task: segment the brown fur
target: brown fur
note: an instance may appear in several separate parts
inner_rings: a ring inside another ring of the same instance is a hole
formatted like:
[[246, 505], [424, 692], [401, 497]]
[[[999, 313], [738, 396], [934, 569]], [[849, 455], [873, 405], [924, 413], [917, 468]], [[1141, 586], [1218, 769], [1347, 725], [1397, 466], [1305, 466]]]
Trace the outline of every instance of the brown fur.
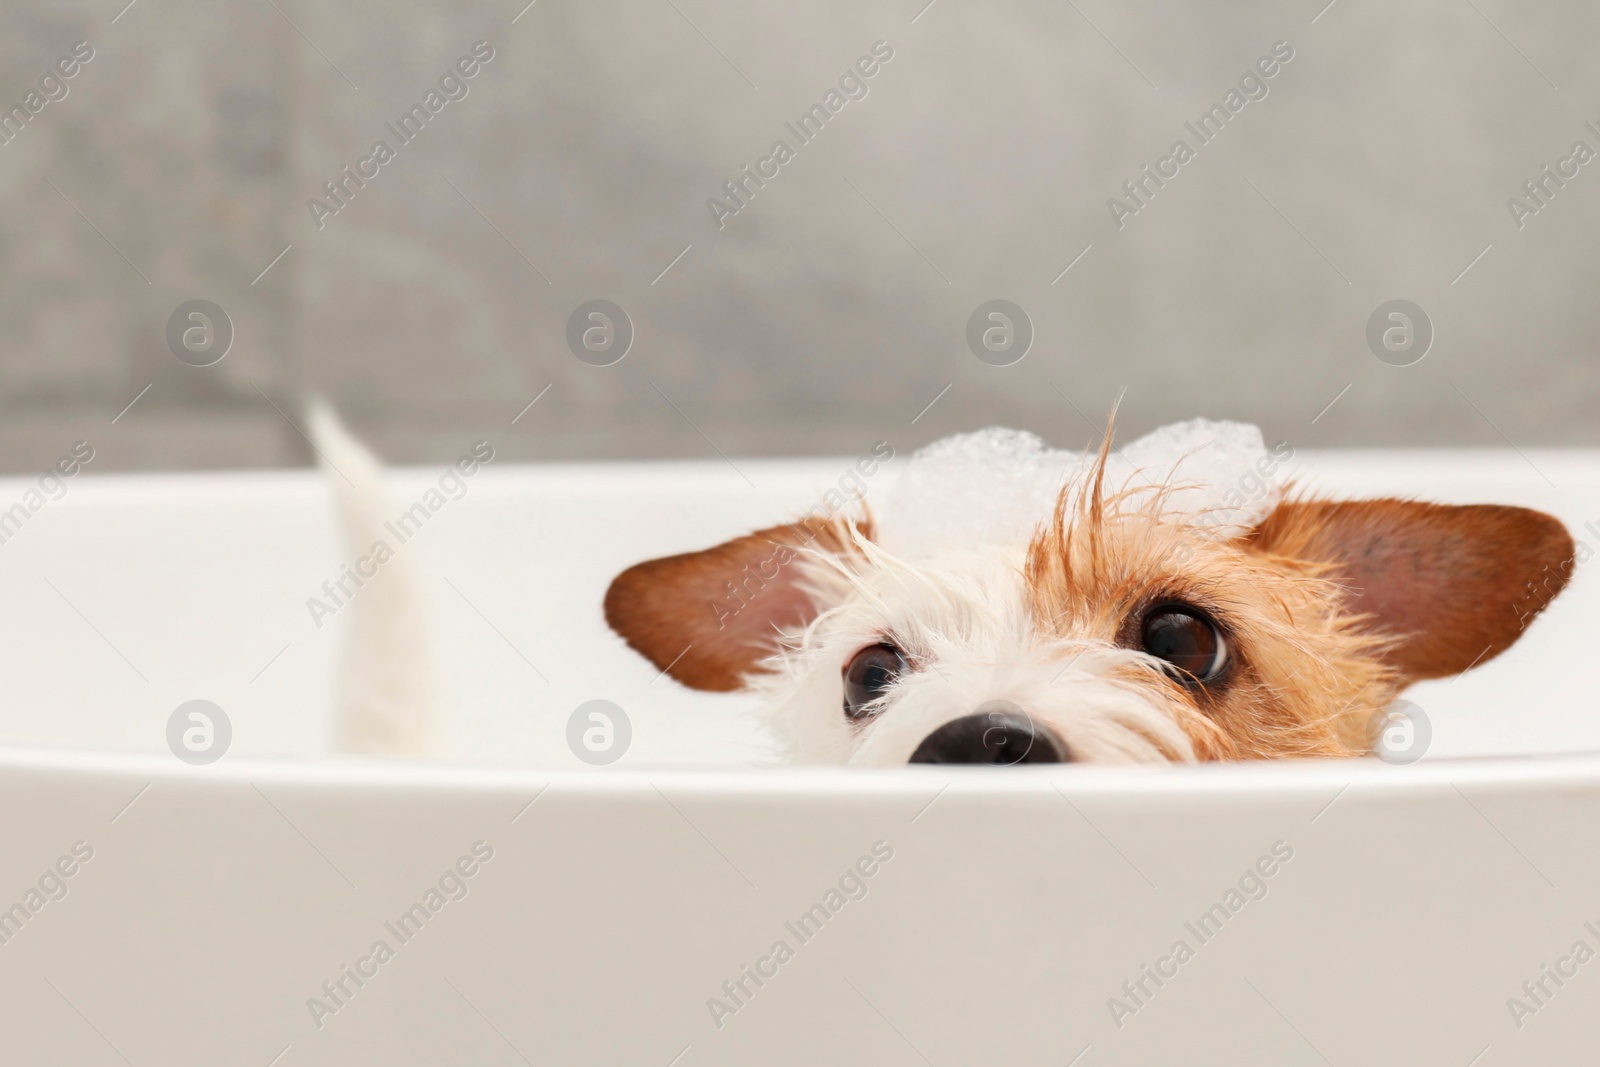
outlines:
[[1025, 573], [1037, 622], [1046, 632], [1137, 647], [1143, 612], [1165, 601], [1183, 602], [1205, 610], [1223, 628], [1231, 663], [1216, 685], [1192, 690], [1156, 671], [1130, 680], [1161, 687], [1169, 711], [1189, 736], [1201, 760], [1360, 754], [1369, 750], [1366, 723], [1410, 682], [1460, 672], [1506, 649], [1570, 577], [1574, 543], [1558, 521], [1537, 511], [1499, 506], [1450, 507], [1394, 500], [1285, 502], [1245, 538], [1217, 541], [1160, 518], [1161, 493], [1135, 498], [1104, 493], [1104, 451], [1090, 486], [1063, 491], [1054, 520], [1031, 542]]
[[[848, 523], [814, 518], [762, 530], [706, 550], [646, 561], [628, 568], [613, 581], [603, 601], [606, 621], [630, 646], [685, 685], [703, 690], [732, 691], [743, 687], [746, 677], [778, 648], [778, 631], [801, 627], [817, 615], [817, 607], [794, 562], [805, 552], [847, 553], [851, 542]], [[869, 538], [870, 525], [855, 524]]]
[[1498, 655], [1516, 641], [1528, 622], [1568, 583], [1576, 548], [1568, 531], [1553, 517], [1524, 508], [1492, 505], [1450, 506], [1392, 499], [1361, 501], [1291, 501], [1279, 506], [1255, 533], [1257, 549], [1280, 558], [1328, 562], [1328, 575], [1342, 585], [1346, 609], [1369, 617], [1375, 627], [1396, 638], [1385, 659], [1408, 681], [1452, 675]]

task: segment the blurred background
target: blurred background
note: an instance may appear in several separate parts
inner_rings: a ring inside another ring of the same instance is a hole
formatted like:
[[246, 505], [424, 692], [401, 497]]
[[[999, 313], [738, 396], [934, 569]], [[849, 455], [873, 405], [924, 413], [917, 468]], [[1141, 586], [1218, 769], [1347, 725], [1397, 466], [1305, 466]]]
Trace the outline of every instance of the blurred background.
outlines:
[[[1145, 0], [905, 0], [784, 5], [702, 0], [432, 2], [10, 0], [0, 18], [0, 469], [24, 472], [52, 463], [81, 438], [95, 444], [94, 469], [265, 467], [306, 463], [302, 403], [321, 392], [392, 462], [445, 462], [487, 437], [502, 458], [531, 460], [860, 453], [882, 438], [902, 449], [993, 422], [1033, 429], [1060, 446], [1085, 444], [1123, 391], [1123, 433], [1197, 415], [1246, 419], [1297, 445], [1600, 444], [1596, 223], [1600, 215], [1600, 167], [1573, 159], [1576, 141], [1600, 151], [1600, 71], [1584, 61], [1600, 33], [1600, 9], [1577, 0], [1163, 4]], [[168, 345], [168, 320], [193, 299], [220, 307], [234, 335], [221, 362], [193, 367]], [[1367, 335], [1373, 312], [1394, 299], [1422, 308], [1434, 334], [1420, 361], [1379, 358]], [[578, 357], [568, 343], [569, 318], [593, 299], [614, 303], [632, 340], [620, 362]], [[1007, 358], [979, 358], [967, 337], [975, 310], [998, 298], [1020, 309]], [[1124, 190], [1182, 139], [1195, 154], [1142, 201]], [[723, 187], [746, 168], [778, 168], [741, 206]], [[1189, 129], [1216, 104], [1229, 120], [1206, 144]], [[817, 104], [828, 119], [804, 142], [795, 124]], [[793, 158], [766, 164], [781, 139]], [[398, 129], [415, 104], [427, 120]], [[367, 164], [381, 139], [393, 158]]]

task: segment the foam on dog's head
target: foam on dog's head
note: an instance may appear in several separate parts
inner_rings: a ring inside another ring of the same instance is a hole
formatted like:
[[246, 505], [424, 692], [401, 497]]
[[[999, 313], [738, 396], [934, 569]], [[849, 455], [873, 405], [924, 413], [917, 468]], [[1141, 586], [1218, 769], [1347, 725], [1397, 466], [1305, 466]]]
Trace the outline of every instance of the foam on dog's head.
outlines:
[[[1038, 436], [1024, 431], [994, 428], [944, 438], [918, 451], [886, 501], [874, 507], [879, 544], [902, 558], [916, 558], [942, 549], [1022, 544], [1053, 514], [1063, 486], [1083, 486], [1092, 475], [1096, 454], [1048, 448]], [[1108, 493], [1129, 492], [1134, 495], [1165, 490], [1161, 510], [1165, 516], [1217, 537], [1235, 536], [1260, 522], [1277, 504], [1282, 490], [1258, 477], [1268, 453], [1259, 428], [1245, 424], [1197, 419], [1166, 426], [1110, 453], [1106, 462], [1104, 486]]]
[[1527, 509], [1492, 505], [1445, 506], [1393, 499], [1342, 501], [1282, 498], [1282, 462], [1293, 455], [1284, 445], [1269, 453], [1255, 427], [1195, 419], [1096, 454], [1050, 450], [1032, 434], [995, 429], [945, 439], [917, 453], [868, 526], [836, 516], [769, 528], [713, 547], [637, 564], [617, 576], [606, 596], [607, 621], [660, 670], [700, 689], [753, 689], [790, 759], [880, 765], [955, 758], [947, 748], [922, 749], [953, 727], [968, 747], [954, 755], [984, 763], [992, 728], [984, 708], [1011, 706], [1064, 758], [1100, 762], [1232, 759], [1353, 754], [1367, 747], [1365, 723], [1411, 681], [1457, 674], [1508, 649], [1572, 573], [1574, 542], [1559, 520]]

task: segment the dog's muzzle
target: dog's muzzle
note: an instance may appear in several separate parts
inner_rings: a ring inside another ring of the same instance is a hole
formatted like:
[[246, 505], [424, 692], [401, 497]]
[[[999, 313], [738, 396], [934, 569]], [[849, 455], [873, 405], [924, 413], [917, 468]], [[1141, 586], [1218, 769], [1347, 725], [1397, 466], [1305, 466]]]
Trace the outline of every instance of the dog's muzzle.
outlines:
[[985, 710], [944, 723], [922, 741], [910, 758], [910, 763], [969, 764], [1004, 766], [1027, 764], [1070, 762], [1070, 757], [1063, 745], [1019, 708], [1009, 704], [1008, 710]]

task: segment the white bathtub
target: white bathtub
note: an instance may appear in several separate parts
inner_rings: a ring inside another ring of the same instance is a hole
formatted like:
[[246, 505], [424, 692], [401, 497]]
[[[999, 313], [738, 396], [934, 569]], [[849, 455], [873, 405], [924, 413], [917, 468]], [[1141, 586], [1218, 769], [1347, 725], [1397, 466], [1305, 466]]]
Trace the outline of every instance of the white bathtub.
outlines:
[[[339, 562], [326, 488], [315, 474], [79, 478], [0, 546], [1, 645], [0, 868], [0, 935], [1, 1062], [98, 1065], [745, 1064], [1555, 1064], [1594, 1058], [1600, 963], [1571, 957], [1575, 941], [1600, 948], [1600, 710], [1593, 693], [1600, 583], [1590, 565], [1512, 651], [1461, 680], [1412, 690], [1434, 727], [1428, 758], [1410, 768], [1369, 761], [1135, 772], [1079, 767], [992, 771], [922, 768], [872, 773], [755, 767], [762, 739], [736, 697], [686, 693], [606, 631], [597, 606], [609, 577], [631, 561], [721, 540], [804, 508], [845, 470], [843, 460], [787, 463], [726, 464], [486, 469], [411, 542], [430, 573], [459, 761], [424, 765], [328, 759], [328, 711], [340, 616], [319, 631], [305, 604]], [[1296, 476], [1329, 491], [1528, 504], [1558, 513], [1587, 544], [1599, 547], [1600, 453], [1301, 454]], [[167, 750], [166, 721], [180, 702], [214, 700], [233, 724], [231, 749], [208, 767], [183, 764]], [[627, 710], [633, 743], [613, 766], [590, 769], [567, 749], [568, 715], [596, 697]], [[417, 498], [437, 472], [396, 472], [396, 502]], [[404, 939], [390, 926], [419, 901], [429, 918]], [[424, 895], [460, 860], [459, 874], [432, 913]], [[827, 895], [858, 862], [872, 875], [847, 882], [833, 913]], [[0, 480], [0, 511], [33, 483]], [[817, 903], [820, 929], [795, 925]]]

